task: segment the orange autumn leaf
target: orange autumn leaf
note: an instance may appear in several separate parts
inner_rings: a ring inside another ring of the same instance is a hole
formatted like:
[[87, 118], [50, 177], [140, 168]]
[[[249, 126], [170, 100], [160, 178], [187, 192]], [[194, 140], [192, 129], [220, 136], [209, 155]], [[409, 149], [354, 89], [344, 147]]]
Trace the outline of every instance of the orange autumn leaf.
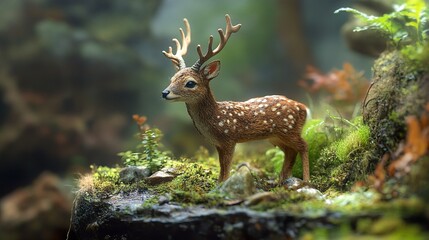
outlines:
[[141, 116], [137, 114], [135, 114], [132, 116], [135, 122], [140, 126], [141, 126], [146, 122], [147, 118], [145, 116]]
[[[415, 116], [409, 116], [406, 118], [407, 128], [407, 133], [405, 145], [402, 151], [402, 155], [395, 160], [390, 164], [388, 169], [390, 175], [401, 174], [408, 172], [410, 163], [414, 162], [423, 156], [428, 153], [429, 147], [429, 118], [427, 112], [420, 117], [420, 119]], [[429, 111], [429, 103], [426, 107], [426, 110]]]
[[386, 173], [384, 167], [386, 162], [389, 157], [388, 153], [387, 155], [386, 153], [381, 160], [377, 165], [373, 175], [369, 176], [368, 179], [371, 184], [377, 191], [381, 192], [383, 188], [386, 178]]
[[367, 80], [364, 77], [362, 72], [357, 72], [350, 63], [343, 63], [343, 70], [337, 70], [335, 69], [326, 74], [322, 73], [313, 66], [307, 66], [305, 78], [297, 82], [299, 85], [308, 91], [312, 93], [318, 92], [323, 90], [330, 94], [332, 99], [336, 101], [341, 101], [354, 102], [362, 100], [365, 94], [369, 84]]

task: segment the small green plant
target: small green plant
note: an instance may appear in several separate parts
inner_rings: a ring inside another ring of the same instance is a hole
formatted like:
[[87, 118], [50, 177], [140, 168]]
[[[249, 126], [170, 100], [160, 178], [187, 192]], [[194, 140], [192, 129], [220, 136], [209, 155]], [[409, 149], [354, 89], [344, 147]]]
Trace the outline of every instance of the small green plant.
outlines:
[[423, 0], [404, 0], [402, 4], [397, 5], [393, 5], [394, 11], [380, 16], [375, 16], [366, 14], [358, 10], [351, 8], [341, 8], [335, 11], [335, 13], [342, 12], [346, 12], [351, 13], [358, 17], [362, 21], [363, 25], [354, 29], [356, 32], [368, 30], [374, 30], [379, 31], [385, 35], [393, 46], [397, 48], [408, 45], [423, 46], [428, 38], [427, 34], [429, 30], [427, 27], [427, 23], [429, 16], [425, 1]]
[[163, 151], [160, 150], [161, 146], [160, 141], [162, 134], [160, 130], [155, 128], [150, 129], [146, 129], [139, 134], [140, 143], [137, 147], [137, 152], [130, 151], [122, 152], [118, 154], [121, 158], [125, 166], [147, 166], [153, 173], [161, 168], [162, 168], [166, 161], [170, 159], [169, 152]]

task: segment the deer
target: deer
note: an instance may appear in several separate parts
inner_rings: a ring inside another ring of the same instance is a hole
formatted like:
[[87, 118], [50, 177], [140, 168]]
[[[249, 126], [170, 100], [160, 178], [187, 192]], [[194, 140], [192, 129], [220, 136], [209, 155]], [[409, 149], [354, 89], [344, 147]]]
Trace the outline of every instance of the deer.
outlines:
[[220, 61], [216, 60], [204, 65], [207, 61], [221, 52], [232, 34], [240, 30], [242, 24], [232, 25], [230, 16], [226, 14], [226, 28], [225, 33], [220, 27], [218, 30], [220, 41], [217, 47], [213, 49], [213, 35], [210, 36], [206, 53], [202, 52], [200, 44], [196, 47], [199, 58], [191, 67], [187, 67], [183, 58], [191, 41], [191, 28], [187, 19], [183, 19], [186, 29], [186, 35], [181, 27], [180, 30], [182, 44], [175, 37], [172, 41], [176, 44], [177, 51], [174, 55], [171, 45], [167, 51], [161, 51], [165, 56], [171, 60], [177, 71], [171, 78], [169, 86], [162, 91], [162, 96], [165, 100], [173, 102], [184, 102], [195, 127], [198, 131], [210, 144], [215, 146], [218, 153], [220, 169], [219, 182], [225, 181], [229, 176], [234, 152], [236, 144], [256, 140], [268, 139], [269, 142], [278, 147], [284, 152], [284, 160], [280, 174], [279, 183], [290, 177], [292, 172], [292, 168], [295, 163], [297, 154], [301, 155], [303, 171], [303, 182], [310, 182], [310, 175], [307, 142], [300, 136], [309, 111], [305, 105], [281, 95], [275, 95], [253, 98], [243, 102], [223, 101], [217, 102], [214, 97], [209, 84], [220, 73]]

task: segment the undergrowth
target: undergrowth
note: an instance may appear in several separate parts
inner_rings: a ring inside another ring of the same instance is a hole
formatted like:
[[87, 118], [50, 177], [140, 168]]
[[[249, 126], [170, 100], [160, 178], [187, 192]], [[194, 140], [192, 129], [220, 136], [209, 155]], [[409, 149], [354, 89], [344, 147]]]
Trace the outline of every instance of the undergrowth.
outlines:
[[[312, 119], [305, 124], [302, 135], [308, 144], [309, 151], [311, 182], [319, 189], [324, 191], [331, 187], [337, 190], [347, 190], [356, 180], [360, 180], [368, 174], [366, 171], [365, 158], [362, 154], [369, 145], [370, 137], [369, 127], [362, 123], [362, 117], [357, 117], [351, 121], [341, 118], [333, 116], [329, 116], [325, 119]], [[270, 158], [276, 173], [280, 173], [283, 162], [284, 154], [279, 148], [275, 148], [267, 150], [266, 155]], [[293, 176], [298, 177], [302, 177], [302, 163], [299, 156], [293, 170]], [[353, 166], [355, 170], [349, 169]]]
[[[177, 200], [193, 199], [193, 202], [209, 202], [216, 196], [206, 195], [217, 187], [217, 179], [219, 172], [217, 158], [209, 154], [208, 150], [201, 148], [192, 159], [184, 158], [175, 161], [169, 156], [169, 152], [161, 150], [160, 138], [162, 134], [158, 129], [146, 129], [137, 148], [138, 151], [127, 151], [119, 154], [122, 160], [122, 165], [114, 167], [92, 166], [94, 187], [100, 192], [108, 192], [112, 193], [135, 190], [139, 188], [149, 188], [159, 193], [170, 193]], [[351, 121], [333, 116], [329, 116], [325, 119], [313, 119], [307, 122], [304, 127], [302, 135], [308, 144], [312, 185], [323, 191], [331, 188], [335, 190], [347, 190], [356, 180], [360, 180], [366, 175], [365, 160], [362, 154], [369, 143], [369, 128], [362, 123], [362, 117], [357, 117]], [[148, 186], [144, 180], [136, 183], [126, 184], [122, 182], [119, 176], [122, 166], [143, 166], [149, 168], [151, 173], [164, 168], [174, 168], [177, 175], [172, 181], [158, 186]], [[283, 164], [284, 154], [279, 148], [272, 148], [265, 153], [268, 160], [264, 162], [262, 171], [264, 175], [267, 170], [272, 169], [272, 173], [261, 177], [277, 178]], [[293, 170], [293, 176], [302, 177], [302, 164], [299, 156]], [[241, 162], [248, 160], [248, 156], [241, 156], [247, 159], [235, 159]]]

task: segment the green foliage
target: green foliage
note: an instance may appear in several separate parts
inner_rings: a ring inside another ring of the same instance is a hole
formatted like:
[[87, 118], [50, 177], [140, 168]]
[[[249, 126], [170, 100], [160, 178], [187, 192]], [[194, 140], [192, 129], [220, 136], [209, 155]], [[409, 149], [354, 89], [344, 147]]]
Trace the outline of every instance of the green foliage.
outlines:
[[[357, 159], [364, 150], [369, 147], [370, 132], [369, 127], [363, 124], [362, 117], [358, 117], [351, 121], [341, 118], [333, 116], [328, 116], [325, 120], [319, 119], [312, 119], [305, 124], [302, 135], [308, 144], [311, 176], [312, 183], [322, 190], [326, 190], [330, 187], [344, 190], [344, 186], [348, 186], [359, 177], [358, 174], [364, 174], [366, 169], [365, 160]], [[278, 147], [267, 150], [266, 155], [270, 160], [277, 175], [281, 170], [284, 158], [284, 154]], [[302, 163], [299, 155], [293, 169], [293, 176], [298, 177], [302, 177]], [[349, 172], [352, 165], [356, 168], [353, 172]]]
[[348, 12], [353, 14], [359, 18], [363, 22], [363, 26], [355, 28], [354, 31], [376, 30], [379, 31], [389, 38], [392, 45], [399, 48], [402, 45], [423, 45], [428, 38], [427, 33], [428, 31], [426, 23], [427, 23], [429, 14], [424, 0], [408, 0], [403, 2], [403, 4], [393, 6], [394, 10], [393, 12], [378, 16], [368, 15], [358, 10], [351, 8], [341, 8], [335, 11], [335, 13], [342, 12]]
[[405, 60], [408, 60], [407, 65], [408, 69], [405, 69], [410, 72], [412, 71], [416, 71], [420, 70], [429, 71], [429, 41], [428, 41], [424, 44], [408, 45], [404, 47], [400, 50], [402, 56], [405, 56]]
[[267, 150], [265, 154], [267, 158], [269, 158], [272, 165], [273, 165], [274, 171], [277, 174], [279, 174], [282, 168], [284, 157], [284, 153], [277, 147]]
[[159, 129], [153, 128], [154, 129], [149, 129], [144, 132], [140, 134], [141, 143], [137, 147], [137, 152], [130, 151], [122, 152], [118, 154], [121, 158], [125, 166], [147, 166], [153, 172], [158, 171], [164, 165], [167, 160], [171, 159], [168, 152], [160, 150], [160, 141], [162, 134]]

